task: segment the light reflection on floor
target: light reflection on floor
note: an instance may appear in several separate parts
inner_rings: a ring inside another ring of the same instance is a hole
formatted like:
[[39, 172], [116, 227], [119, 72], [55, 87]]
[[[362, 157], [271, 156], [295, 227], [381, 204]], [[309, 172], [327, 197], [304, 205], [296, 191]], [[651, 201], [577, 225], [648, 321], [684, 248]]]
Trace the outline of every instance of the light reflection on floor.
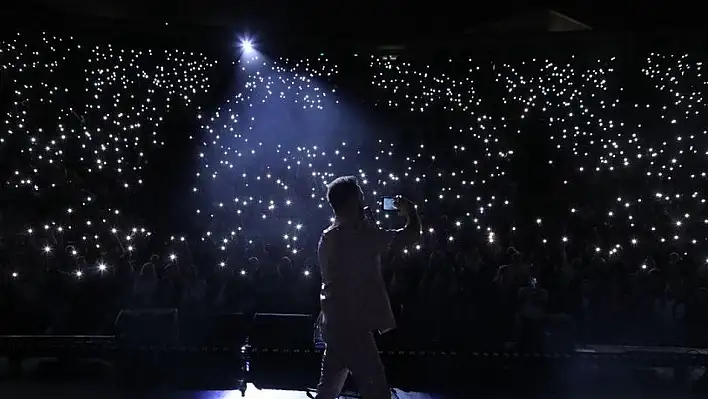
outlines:
[[[300, 391], [271, 390], [267, 389], [260, 390], [252, 384], [248, 384], [246, 390], [245, 399], [299, 399], [308, 398], [307, 393]], [[175, 396], [175, 398], [182, 399], [233, 399], [242, 398], [240, 391], [205, 391], [189, 397], [187, 393], [183, 393], [187, 396]], [[427, 394], [414, 392], [404, 392], [399, 390], [395, 390], [395, 396], [392, 395], [392, 398], [397, 397], [401, 399], [437, 399], [440, 397]], [[354, 398], [354, 396], [341, 396], [341, 398]]]
[[[28, 383], [30, 382], [5, 384], [0, 382], [0, 398], [15, 398], [32, 399], [37, 398], [48, 399], [81, 398], [122, 399], [236, 399], [244, 398], [249, 399], [308, 399], [308, 394], [303, 391], [298, 391], [259, 389], [252, 384], [248, 384], [244, 397], [239, 390], [216, 391], [158, 390], [147, 392], [136, 392], [122, 393], [117, 391], [115, 385], [109, 384], [94, 384]], [[395, 390], [396, 395], [391, 398], [410, 399], [438, 399], [442, 397], [419, 393], [412, 393]], [[342, 399], [351, 398], [356, 398], [356, 396], [341, 396]]]

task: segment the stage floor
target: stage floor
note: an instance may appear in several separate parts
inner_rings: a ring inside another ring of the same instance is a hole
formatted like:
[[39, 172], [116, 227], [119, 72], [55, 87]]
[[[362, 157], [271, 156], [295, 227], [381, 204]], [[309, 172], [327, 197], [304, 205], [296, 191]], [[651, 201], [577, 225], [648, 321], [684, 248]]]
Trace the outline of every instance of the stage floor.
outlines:
[[[0, 399], [40, 399], [88, 398], [105, 399], [137, 399], [141, 398], [150, 399], [234, 399], [238, 398], [255, 399], [285, 399], [308, 398], [308, 391], [300, 390], [274, 389], [259, 388], [253, 383], [246, 383], [245, 397], [239, 389], [222, 390], [208, 389], [182, 389], [174, 387], [174, 381], [144, 388], [126, 388], [118, 382], [114, 370], [109, 363], [96, 359], [83, 361], [78, 364], [63, 365], [51, 358], [33, 358], [25, 361], [23, 367], [23, 376], [9, 378], [7, 358], [0, 357]], [[399, 389], [394, 389], [395, 394], [391, 398], [441, 399], [448, 396], [428, 394], [420, 392], [405, 392]], [[340, 398], [355, 398], [359, 396], [345, 394]], [[199, 388], [211, 388], [208, 386], [199, 386]]]
[[[251, 375], [253, 383], [246, 384], [245, 396], [238, 388], [241, 384], [229, 366], [209, 361], [200, 363], [191, 361], [185, 363], [185, 373], [176, 378], [160, 380], [146, 374], [138, 373], [146, 383], [128, 384], [121, 382], [117, 368], [110, 363], [99, 359], [86, 359], [76, 362], [59, 362], [54, 358], [29, 358], [23, 364], [23, 375], [10, 378], [8, 358], [0, 357], [0, 398], [23, 399], [130, 398], [222, 399], [251, 398], [273, 399], [310, 398], [304, 388], [316, 383], [317, 367], [299, 358], [292, 358], [288, 363], [278, 360], [275, 365], [262, 363], [260, 372]], [[573, 370], [565, 366], [536, 373], [533, 369], [512, 367], [498, 367], [492, 372], [487, 368], [463, 368], [463, 375], [447, 379], [445, 373], [433, 374], [433, 370], [440, 367], [439, 362], [427, 368], [413, 367], [409, 358], [404, 362], [406, 367], [388, 362], [387, 373], [397, 398], [429, 398], [433, 399], [472, 398], [574, 398], [603, 399], [666, 398], [678, 399], [694, 397], [686, 383], [673, 378], [673, 368], [644, 368], [640, 370], [626, 365], [604, 368], [578, 368]], [[302, 378], [302, 370], [308, 371], [306, 378]], [[358, 397], [354, 395], [345, 395], [341, 398]], [[448, 392], [445, 395], [431, 392]]]
[[[237, 390], [225, 391], [201, 391], [167, 390], [138, 393], [134, 392], [126, 393], [117, 392], [114, 387], [104, 385], [88, 384], [79, 385], [75, 384], [35, 384], [9, 383], [5, 381], [0, 384], [0, 397], [10, 399], [73, 399], [80, 398], [113, 399], [231, 399], [243, 398], [241, 392]], [[659, 398], [686, 399], [696, 397], [705, 397], [686, 393], [662, 393], [630, 392], [622, 390], [615, 393], [606, 392], [602, 394], [577, 392], [534, 394], [529, 395], [519, 394], [471, 391], [467, 394], [457, 397], [462, 398], [487, 398], [504, 399], [527, 398], [542, 399], [549, 398], [558, 399], [562, 398], [605, 399], [648, 399]], [[298, 391], [259, 389], [252, 384], [248, 384], [244, 399], [305, 399], [309, 397], [306, 392]], [[394, 390], [396, 394], [392, 398], [438, 399], [446, 397], [416, 392], [404, 392], [400, 390]], [[339, 398], [354, 398], [358, 397], [344, 395]]]
[[[78, 398], [117, 399], [127, 398], [136, 399], [140, 398], [151, 399], [233, 399], [242, 398], [241, 392], [237, 390], [223, 391], [152, 390], [148, 392], [136, 393], [137, 392], [123, 393], [117, 392], [109, 386], [88, 383], [82, 384], [47, 384], [15, 383], [5, 382], [0, 385], [0, 397], [10, 399], [32, 399], [36, 398], [51, 399]], [[259, 389], [248, 383], [244, 398], [249, 399], [308, 399], [307, 393], [302, 391]], [[394, 390], [397, 398], [404, 399], [436, 399], [444, 397], [422, 393]], [[345, 396], [340, 398], [353, 398], [357, 396]]]

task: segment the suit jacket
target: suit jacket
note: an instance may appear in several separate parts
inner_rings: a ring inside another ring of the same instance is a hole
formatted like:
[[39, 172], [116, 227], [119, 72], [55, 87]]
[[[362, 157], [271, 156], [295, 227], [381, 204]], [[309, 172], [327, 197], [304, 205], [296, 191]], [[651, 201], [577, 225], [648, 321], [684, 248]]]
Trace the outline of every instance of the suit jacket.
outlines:
[[333, 224], [323, 231], [319, 242], [318, 255], [322, 278], [320, 300], [325, 323], [333, 323], [337, 325], [347, 325], [385, 332], [395, 327], [395, 320], [391, 308], [381, 268], [381, 254], [386, 252], [398, 231], [381, 229], [367, 221], [346, 222], [336, 219]]

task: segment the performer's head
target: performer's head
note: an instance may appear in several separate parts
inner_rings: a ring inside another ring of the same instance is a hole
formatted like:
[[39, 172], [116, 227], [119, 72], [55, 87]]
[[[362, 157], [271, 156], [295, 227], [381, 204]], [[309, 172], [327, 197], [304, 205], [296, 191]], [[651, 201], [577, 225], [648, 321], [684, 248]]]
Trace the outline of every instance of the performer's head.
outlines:
[[337, 217], [351, 219], [359, 219], [363, 217], [364, 199], [363, 192], [358, 183], [356, 177], [352, 176], [343, 176], [336, 179], [328, 184], [327, 199], [334, 212]]

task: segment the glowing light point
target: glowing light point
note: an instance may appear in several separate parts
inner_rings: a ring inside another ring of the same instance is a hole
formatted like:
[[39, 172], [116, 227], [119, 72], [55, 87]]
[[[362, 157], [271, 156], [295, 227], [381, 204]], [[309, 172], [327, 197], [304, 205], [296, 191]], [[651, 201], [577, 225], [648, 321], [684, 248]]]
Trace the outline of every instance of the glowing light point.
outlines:
[[243, 39], [242, 41], [241, 39], [240, 45], [244, 52], [250, 52], [254, 51], [254, 47], [252, 41], [248, 39]]

